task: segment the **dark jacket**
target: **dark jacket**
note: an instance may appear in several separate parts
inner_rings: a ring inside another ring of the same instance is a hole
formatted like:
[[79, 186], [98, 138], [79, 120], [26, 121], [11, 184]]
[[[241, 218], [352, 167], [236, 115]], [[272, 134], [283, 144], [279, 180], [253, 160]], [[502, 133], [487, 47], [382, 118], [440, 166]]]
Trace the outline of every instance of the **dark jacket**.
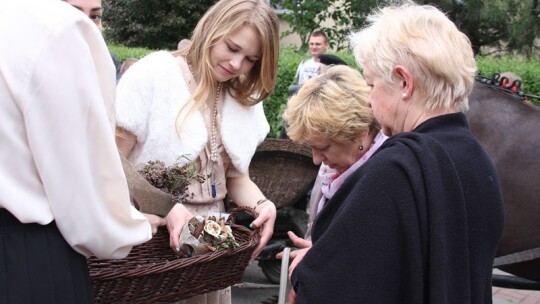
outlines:
[[292, 283], [297, 295], [297, 303], [425, 303], [442, 304], [446, 303], [473, 304], [492, 302], [491, 284], [493, 260], [503, 229], [503, 204], [499, 181], [494, 165], [468, 129], [465, 117], [461, 112], [432, 118], [419, 126], [412, 132], [404, 133], [389, 138], [373, 156], [346, 181], [317, 217], [312, 233], [313, 246], [292, 274]]

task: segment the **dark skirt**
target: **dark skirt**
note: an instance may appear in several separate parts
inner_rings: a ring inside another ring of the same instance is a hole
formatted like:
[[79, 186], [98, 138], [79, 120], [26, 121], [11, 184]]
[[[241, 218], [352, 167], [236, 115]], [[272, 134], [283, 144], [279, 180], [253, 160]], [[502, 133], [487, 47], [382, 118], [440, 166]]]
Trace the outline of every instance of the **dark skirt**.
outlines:
[[91, 285], [86, 258], [72, 249], [62, 236], [54, 222], [47, 225], [31, 224], [23, 224], [5, 209], [0, 208], [0, 303], [12, 304], [37, 303], [64, 303], [69, 304], [78, 303], [94, 303]]

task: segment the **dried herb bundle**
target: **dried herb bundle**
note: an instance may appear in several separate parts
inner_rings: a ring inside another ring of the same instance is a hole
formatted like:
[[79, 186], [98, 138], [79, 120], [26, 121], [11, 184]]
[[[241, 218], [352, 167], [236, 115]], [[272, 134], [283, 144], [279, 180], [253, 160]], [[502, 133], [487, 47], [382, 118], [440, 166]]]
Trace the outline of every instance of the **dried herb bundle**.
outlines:
[[174, 166], [166, 166], [163, 161], [156, 160], [154, 161], [150, 161], [137, 171], [151, 184], [155, 187], [163, 191], [173, 195], [173, 203], [182, 203], [188, 196], [188, 187], [190, 183], [194, 179], [201, 183], [205, 181], [206, 177], [197, 173], [195, 165], [191, 163], [182, 167], [178, 165], [178, 161]]

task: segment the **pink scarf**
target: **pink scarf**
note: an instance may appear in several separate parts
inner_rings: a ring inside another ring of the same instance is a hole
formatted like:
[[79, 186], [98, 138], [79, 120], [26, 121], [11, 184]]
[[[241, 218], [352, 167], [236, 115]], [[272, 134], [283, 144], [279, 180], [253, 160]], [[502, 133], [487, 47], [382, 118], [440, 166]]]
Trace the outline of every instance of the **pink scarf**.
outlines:
[[322, 195], [317, 207], [317, 214], [320, 212], [328, 200], [330, 200], [335, 193], [341, 186], [348, 176], [354, 172], [369, 159], [388, 137], [386, 136], [380, 131], [374, 139], [373, 143], [363, 156], [344, 172], [340, 175], [337, 171], [323, 164], [321, 164], [318, 174], [321, 179], [321, 189]]

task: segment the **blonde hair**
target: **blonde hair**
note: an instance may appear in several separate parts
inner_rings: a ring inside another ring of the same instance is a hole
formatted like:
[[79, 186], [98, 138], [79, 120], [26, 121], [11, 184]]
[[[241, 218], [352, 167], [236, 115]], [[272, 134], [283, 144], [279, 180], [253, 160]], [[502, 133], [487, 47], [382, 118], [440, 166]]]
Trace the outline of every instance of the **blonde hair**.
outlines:
[[338, 142], [346, 143], [354, 141], [364, 132], [379, 128], [372, 111], [367, 102], [370, 90], [360, 72], [347, 66], [340, 65], [330, 67], [322, 74], [306, 81], [296, 95], [288, 101], [283, 117], [287, 124], [287, 135], [294, 141], [306, 141], [318, 137], [330, 138]]
[[415, 87], [428, 110], [456, 108], [467, 109], [468, 105], [468, 96], [472, 90], [477, 69], [473, 51], [469, 40], [444, 13], [431, 5], [419, 5], [411, 1], [405, 1], [400, 5], [390, 6], [377, 10], [368, 17], [368, 26], [350, 36], [350, 40], [353, 52], [359, 65], [369, 68], [373, 73], [382, 77], [387, 83], [392, 84], [396, 81], [393, 71], [396, 65], [402, 65], [409, 69], [415, 78]]
[[193, 70], [194, 74], [199, 75], [199, 84], [192, 97], [196, 102], [195, 109], [200, 107], [212, 92], [216, 92], [217, 84], [213, 77], [210, 56], [211, 49], [222, 39], [226, 36], [236, 32], [246, 26], [252, 27], [258, 34], [261, 44], [261, 50], [260, 59], [256, 61], [250, 71], [241, 77], [234, 78], [224, 83], [223, 88], [243, 106], [252, 106], [262, 101], [268, 97], [274, 88], [276, 79], [279, 50], [279, 20], [273, 9], [262, 0], [220, 0], [209, 9], [198, 23], [191, 38], [191, 43], [186, 47], [172, 53], [176, 55], [183, 55]]

